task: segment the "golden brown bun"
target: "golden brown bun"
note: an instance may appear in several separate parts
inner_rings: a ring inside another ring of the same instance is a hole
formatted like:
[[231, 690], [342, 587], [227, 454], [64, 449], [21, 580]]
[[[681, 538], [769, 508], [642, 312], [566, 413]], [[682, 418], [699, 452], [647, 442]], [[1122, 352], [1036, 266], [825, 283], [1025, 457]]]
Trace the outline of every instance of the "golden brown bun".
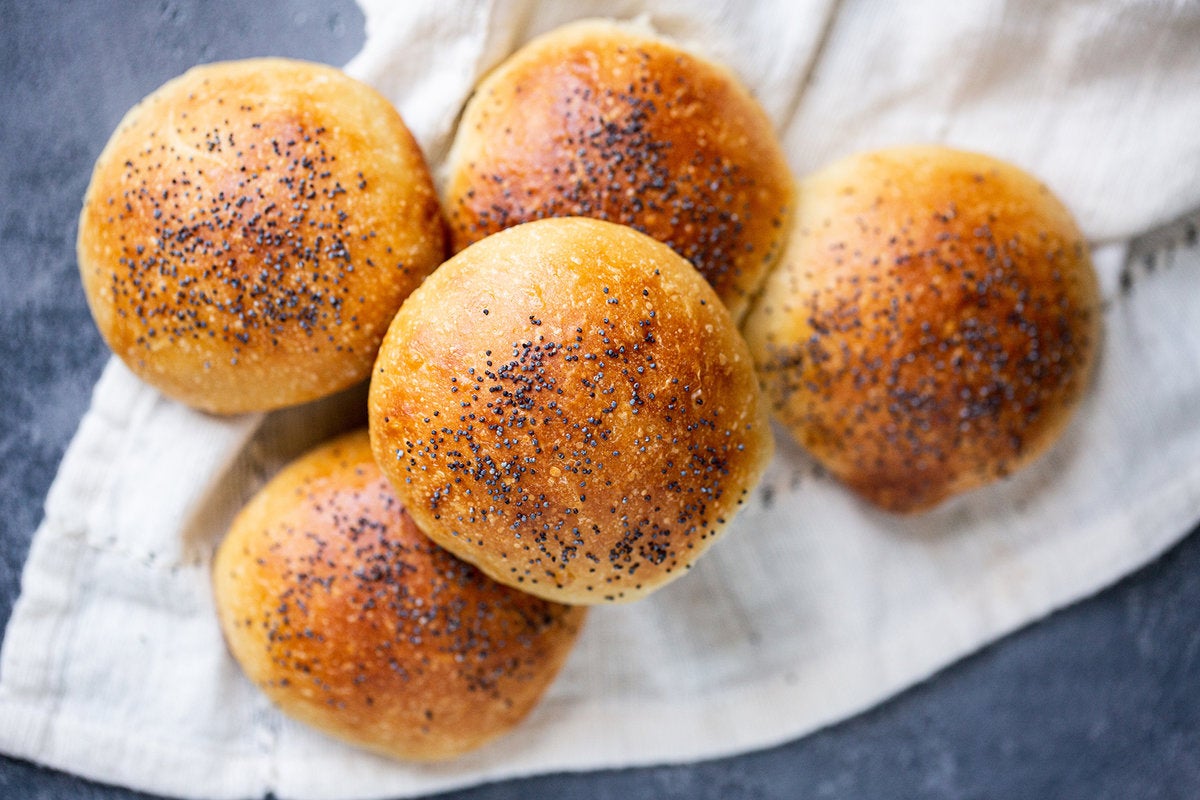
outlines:
[[93, 315], [107, 344], [137, 375], [169, 396], [217, 414], [273, 409], [321, 397], [365, 379], [386, 326], [404, 298], [445, 256], [445, 229], [430, 174], [417, 145], [394, 109], [379, 93], [328, 66], [279, 59], [257, 59], [198, 66], [155, 91], [127, 114], [99, 157], [84, 200], [77, 245], [81, 276]]
[[667, 243], [696, 266], [738, 319], [779, 253], [792, 202], [793, 180], [769, 118], [730, 71], [630, 27], [592, 20], [564, 26], [529, 43], [481, 81], [465, 111], [450, 156], [446, 198], [455, 252], [491, 233], [524, 221], [553, 216], [582, 215], [627, 224]]
[[780, 419], [828, 470], [866, 498], [891, 511], [917, 511], [1012, 472], [1040, 454], [1057, 438], [1085, 389], [1101, 336], [1098, 288], [1087, 246], [1069, 213], [1044, 185], [1012, 166], [986, 156], [938, 147], [904, 147], [849, 157], [802, 181], [796, 222], [786, 251], [743, 328], [768, 395]]
[[246, 673], [284, 712], [335, 737], [393, 757], [417, 760], [443, 759], [473, 749], [511, 729], [530, 711], [566, 660], [583, 620], [583, 609], [551, 603], [500, 585], [433, 544], [421, 534], [374, 463], [365, 429], [334, 440], [295, 461], [273, 479], [240, 513], [216, 556], [213, 571], [218, 613], [229, 647]]
[[498, 580], [552, 600], [582, 604], [637, 599], [682, 573], [717, 537], [762, 474], [772, 449], [767, 413], [746, 348], [731, 318], [699, 273], [668, 247], [630, 228], [588, 218], [555, 218], [520, 225], [478, 242], [447, 261], [405, 303], [386, 335], [372, 378], [368, 400], [371, 437], [377, 460], [427, 535]]

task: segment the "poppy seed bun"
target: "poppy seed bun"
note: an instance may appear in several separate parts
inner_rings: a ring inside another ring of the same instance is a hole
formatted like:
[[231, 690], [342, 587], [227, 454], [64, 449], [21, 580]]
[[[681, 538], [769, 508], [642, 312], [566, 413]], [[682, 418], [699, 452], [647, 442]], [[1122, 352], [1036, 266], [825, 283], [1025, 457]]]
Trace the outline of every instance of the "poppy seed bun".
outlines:
[[89, 305], [103, 338], [134, 373], [166, 394], [199, 409], [220, 413], [268, 410], [315, 399], [367, 378], [382, 333], [404, 298], [445, 256], [445, 230], [431, 176], [417, 145], [394, 108], [380, 94], [329, 66], [279, 59], [256, 59], [199, 66], [164, 85], [129, 111], [98, 158], [84, 201], [77, 242], [78, 261]]
[[1100, 299], [1088, 247], [1069, 213], [1044, 185], [1015, 167], [983, 155], [930, 146], [891, 149], [848, 157], [801, 181], [797, 219], [786, 251], [743, 328], [774, 411], [802, 444], [833, 474], [870, 501], [894, 511], [917, 511], [1008, 474], [1035, 458], [1056, 440], [1084, 393], [1100, 341]]
[[551, 600], [585, 604], [637, 599], [678, 576], [716, 539], [762, 474], [772, 449], [768, 419], [746, 347], [726, 309], [694, 268], [664, 245], [626, 226], [585, 218], [556, 218], [519, 225], [480, 241], [448, 260], [404, 304], [386, 335], [373, 375], [368, 398], [370, 432], [376, 458], [427, 535], [498, 580]]
[[737, 320], [780, 252], [792, 201], [793, 179], [769, 117], [730, 71], [633, 27], [589, 19], [560, 28], [530, 42], [483, 79], [464, 111], [449, 158], [446, 201], [455, 252], [493, 232], [530, 220], [554, 216], [582, 215], [626, 224], [667, 243], [703, 273]]
[[583, 620], [583, 609], [551, 603], [497, 584], [435, 545], [420, 533], [373, 460], [365, 429], [331, 441], [291, 463], [264, 487], [239, 514], [214, 559], [213, 578], [219, 618], [229, 647], [246, 674], [287, 714], [340, 739], [392, 757], [416, 760], [444, 759], [473, 749], [511, 729], [531, 710], [566, 660]]

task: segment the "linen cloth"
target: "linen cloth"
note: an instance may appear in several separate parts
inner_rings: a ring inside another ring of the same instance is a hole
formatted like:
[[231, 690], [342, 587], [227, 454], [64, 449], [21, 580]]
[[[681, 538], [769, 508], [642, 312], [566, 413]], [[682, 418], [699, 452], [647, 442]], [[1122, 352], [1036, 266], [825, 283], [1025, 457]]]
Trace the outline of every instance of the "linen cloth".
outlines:
[[898, 518], [867, 507], [831, 481], [779, 430], [778, 451], [761, 486], [727, 533], [687, 576], [639, 603], [593, 609], [575, 652], [539, 707], [513, 734], [452, 764], [404, 765], [356, 751], [284, 717], [244, 678], [222, 644], [210, 593], [208, 561], [237, 508], [291, 457], [365, 419], [363, 388], [294, 410], [222, 419], [189, 411], [139, 382], [115, 360], [107, 367], [46, 500], [0, 655], [0, 751], [96, 779], [169, 795], [202, 797], [359, 798], [410, 796], [516, 775], [695, 760], [784, 742], [869, 707], [983, 645], [1132, 571], [1177, 541], [1200, 517], [1200, 257], [1193, 228], [1149, 238], [1158, 254], [1131, 259], [1130, 238], [1200, 207], [1200, 5], [1123, 2], [836, 3], [829, 0], [738, 2], [365, 1], [367, 43], [346, 69], [377, 87], [397, 105], [437, 169], [447, 152], [458, 114], [478, 77], [529, 38], [579, 16], [634, 18], [735, 69], [775, 121], [797, 175], [863, 148], [933, 140], [1006, 158], [1045, 180], [1077, 215], [1094, 251], [1106, 299], [1104, 344], [1094, 383], [1062, 441], [1028, 470], [920, 516]]

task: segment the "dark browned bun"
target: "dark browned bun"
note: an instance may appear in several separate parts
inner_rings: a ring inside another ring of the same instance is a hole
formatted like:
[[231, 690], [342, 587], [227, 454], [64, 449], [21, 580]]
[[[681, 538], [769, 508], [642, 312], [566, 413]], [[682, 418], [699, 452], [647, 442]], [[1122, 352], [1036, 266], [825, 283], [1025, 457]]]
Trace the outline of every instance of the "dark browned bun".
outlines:
[[76, 246], [82, 280], [94, 318], [107, 344], [138, 376], [173, 398], [206, 411], [226, 413], [273, 409], [315, 399], [366, 379], [382, 334], [404, 298], [445, 256], [446, 234], [432, 178], [417, 145], [394, 108], [380, 94], [329, 66], [279, 59], [256, 59], [199, 66], [159, 88], [128, 112], [98, 158], [84, 201]]
[[695, 268], [664, 245], [626, 226], [585, 218], [556, 218], [522, 224], [478, 242], [448, 260], [405, 302], [384, 339], [369, 390], [369, 424], [376, 458], [427, 535], [498, 580], [549, 599], [584, 604], [636, 599], [678, 576], [719, 536], [762, 474], [773, 448], [767, 413], [746, 348], [728, 312]]
[[793, 198], [793, 179], [769, 117], [729, 70], [631, 26], [590, 19], [562, 27], [530, 42], [482, 80], [464, 112], [449, 159], [446, 194], [453, 249], [457, 251], [491, 233], [519, 223], [545, 217], [580, 215], [626, 224], [663, 241], [695, 265], [738, 320], [781, 249]]
[[400, 759], [431, 760], [448, 758], [476, 748], [511, 729], [533, 708], [568, 656], [584, 618], [583, 609], [548, 602], [500, 585], [430, 542], [417, 528], [373, 460], [365, 429], [320, 446], [282, 470], [240, 513], [214, 559], [213, 578], [219, 618], [230, 649], [245, 672], [285, 713], [342, 740]]
[[801, 181], [797, 218], [786, 252], [746, 321], [745, 332], [768, 397], [780, 419], [821, 463], [858, 493], [888, 510], [925, 510], [952, 495], [1005, 476], [1035, 458], [1057, 439], [1085, 390], [1100, 341], [1100, 298], [1088, 248], [1071, 215], [1043, 184], [1013, 166], [983, 155], [932, 146], [898, 148], [848, 157]]

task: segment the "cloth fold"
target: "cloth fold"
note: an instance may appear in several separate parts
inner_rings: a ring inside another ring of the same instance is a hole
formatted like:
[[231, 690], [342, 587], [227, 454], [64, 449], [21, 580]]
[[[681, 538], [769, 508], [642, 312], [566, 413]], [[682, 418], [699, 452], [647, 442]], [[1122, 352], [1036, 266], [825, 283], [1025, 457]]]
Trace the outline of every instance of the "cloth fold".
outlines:
[[282, 716], [246, 681], [223, 647], [209, 588], [208, 561], [234, 513], [282, 464], [332, 434], [365, 421], [363, 387], [293, 410], [223, 420], [196, 413], [163, 398], [114, 361], [107, 367], [52, 486], [0, 653], [0, 750], [92, 778], [174, 796], [316, 798], [411, 796], [516, 775], [695, 760], [784, 742], [868, 707], [1004, 634], [1125, 575], [1176, 542], [1200, 516], [1200, 251], [1194, 241], [1161, 240], [1171, 266], [1149, 272], [1129, 265], [1129, 238], [1200, 206], [1200, 94], [1193, 89], [1200, 66], [1200, 7], [1177, 4], [995, 2], [966, 4], [793, 2], [546, 2], [499, 0], [454, 3], [365, 1], [368, 41], [346, 70], [381, 89], [399, 108], [437, 170], [448, 149], [460, 109], [480, 75], [529, 38], [579, 16], [636, 18], [735, 69], [775, 120], [797, 174], [864, 147], [935, 140], [1007, 158], [1044, 179], [1072, 207], [1092, 242], [1106, 300], [1104, 346], [1094, 384], [1063, 439], [1044, 458], [1014, 477], [916, 517], [894, 517], [865, 506], [831, 481], [783, 433], [765, 480], [724, 539], [683, 579], [635, 605], [595, 609], [565, 669], [540, 706], [513, 734], [456, 762], [431, 767], [394, 763], [346, 747]]

